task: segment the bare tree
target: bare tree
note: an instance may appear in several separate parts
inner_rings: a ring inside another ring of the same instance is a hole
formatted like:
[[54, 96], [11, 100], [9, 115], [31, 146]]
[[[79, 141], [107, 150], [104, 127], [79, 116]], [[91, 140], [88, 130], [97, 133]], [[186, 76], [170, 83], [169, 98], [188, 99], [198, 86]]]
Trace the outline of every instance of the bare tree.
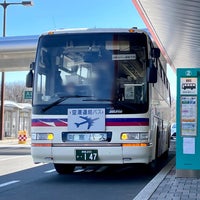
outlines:
[[21, 81], [17, 81], [19, 82], [10, 82], [5, 84], [5, 100], [10, 100], [15, 102], [22, 103], [27, 102], [27, 100], [24, 100], [24, 99], [23, 95], [26, 88], [25, 85], [25, 83]]

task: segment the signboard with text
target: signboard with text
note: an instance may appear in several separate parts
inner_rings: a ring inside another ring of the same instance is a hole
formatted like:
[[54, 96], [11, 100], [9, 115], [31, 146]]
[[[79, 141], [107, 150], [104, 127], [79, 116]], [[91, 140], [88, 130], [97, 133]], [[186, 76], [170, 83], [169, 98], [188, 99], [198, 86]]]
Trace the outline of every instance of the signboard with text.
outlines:
[[24, 91], [24, 99], [32, 99], [32, 91]]
[[197, 78], [187, 77], [189, 78], [181, 78], [181, 92], [182, 96], [184, 94], [195, 94], [196, 96], [197, 92]]
[[181, 99], [181, 135], [184, 136], [196, 136], [197, 132], [197, 97], [195, 96], [182, 96]]

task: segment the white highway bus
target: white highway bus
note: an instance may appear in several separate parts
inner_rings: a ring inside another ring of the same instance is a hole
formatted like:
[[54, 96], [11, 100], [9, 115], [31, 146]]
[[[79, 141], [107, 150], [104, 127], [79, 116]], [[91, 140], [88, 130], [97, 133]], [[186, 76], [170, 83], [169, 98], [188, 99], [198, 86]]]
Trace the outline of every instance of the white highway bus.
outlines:
[[49, 32], [41, 35], [38, 42], [35, 62], [31, 63], [31, 68], [28, 74], [26, 83], [27, 87], [33, 87], [32, 116], [31, 151], [34, 162], [53, 163], [57, 172], [63, 174], [72, 172], [76, 166], [143, 163], [148, 164], [155, 160], [163, 154], [168, 152], [170, 136], [170, 89], [168, 80], [166, 76], [166, 64], [160, 55], [160, 50], [156, 48], [150, 37], [145, 31], [136, 29], [66, 29]]

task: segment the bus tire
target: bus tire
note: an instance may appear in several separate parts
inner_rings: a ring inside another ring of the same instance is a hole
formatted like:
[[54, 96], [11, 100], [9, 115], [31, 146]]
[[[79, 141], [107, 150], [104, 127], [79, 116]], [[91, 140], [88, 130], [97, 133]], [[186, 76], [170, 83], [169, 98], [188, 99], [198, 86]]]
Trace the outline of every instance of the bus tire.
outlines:
[[167, 159], [169, 155], [169, 150], [166, 150], [163, 155], [163, 159]]
[[62, 174], [69, 174], [73, 173], [75, 166], [70, 164], [60, 164], [54, 163], [54, 168], [56, 169], [57, 173]]
[[148, 167], [148, 171], [150, 171], [152, 173], [156, 172], [158, 164], [158, 163], [157, 159], [156, 159], [152, 161], [146, 166]]
[[159, 146], [159, 135], [160, 137], [159, 133], [160, 135], [159, 128], [158, 126], [156, 129], [156, 140], [155, 155], [155, 159], [150, 162], [149, 165], [148, 165], [151, 170], [151, 171], [155, 171], [157, 167], [158, 163], [159, 155], [158, 156]]

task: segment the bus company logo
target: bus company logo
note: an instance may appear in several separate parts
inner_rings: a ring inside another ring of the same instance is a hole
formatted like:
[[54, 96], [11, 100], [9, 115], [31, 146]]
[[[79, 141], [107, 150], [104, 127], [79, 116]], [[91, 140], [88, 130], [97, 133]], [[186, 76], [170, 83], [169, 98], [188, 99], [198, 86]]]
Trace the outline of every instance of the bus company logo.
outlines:
[[186, 76], [191, 76], [192, 74], [193, 73], [189, 70], [188, 69], [185, 73]]
[[94, 121], [98, 120], [100, 118], [95, 118], [93, 119], [86, 116], [87, 117], [81, 116], [78, 117], [82, 119], [85, 120], [79, 123], [75, 122], [74, 124], [75, 124], [77, 128], [82, 125], [84, 124], [88, 124], [87, 129], [89, 130], [91, 126], [93, 126]]

